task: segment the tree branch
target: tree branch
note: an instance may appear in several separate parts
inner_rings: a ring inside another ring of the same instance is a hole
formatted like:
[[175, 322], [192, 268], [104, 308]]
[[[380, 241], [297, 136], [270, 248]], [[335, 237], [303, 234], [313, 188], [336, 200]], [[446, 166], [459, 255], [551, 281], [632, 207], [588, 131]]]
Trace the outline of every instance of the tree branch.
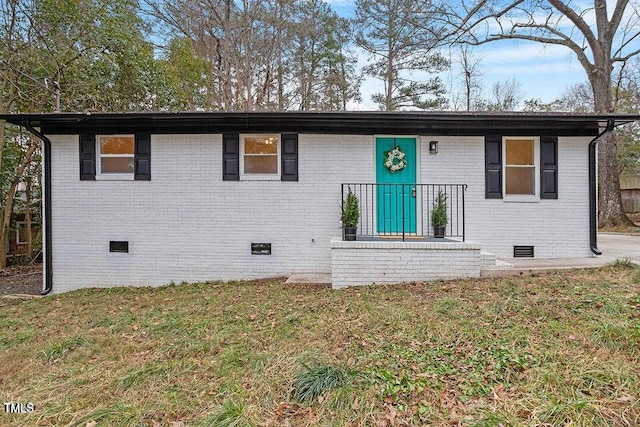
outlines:
[[577, 27], [587, 40], [593, 51], [596, 46], [597, 46], [598, 40], [586, 22], [572, 9], [561, 1], [559, 0], [547, 0], [549, 3], [565, 16]]
[[628, 4], [628, 0], [617, 0], [615, 8], [609, 25], [609, 29], [611, 34], [615, 34], [619, 26], [624, 15], [624, 13]]
[[633, 51], [626, 55], [622, 57], [616, 57], [612, 58], [612, 62], [623, 62], [627, 61], [634, 56], [640, 54], [640, 49], [636, 49], [638, 50]]

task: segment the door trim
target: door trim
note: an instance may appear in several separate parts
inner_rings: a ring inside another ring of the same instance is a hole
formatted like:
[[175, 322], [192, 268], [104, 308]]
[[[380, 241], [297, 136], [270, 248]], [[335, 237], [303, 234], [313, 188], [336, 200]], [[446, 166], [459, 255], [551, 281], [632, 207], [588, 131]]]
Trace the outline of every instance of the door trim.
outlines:
[[[421, 157], [421, 151], [422, 139], [420, 135], [383, 134], [374, 134], [372, 137], [372, 155], [374, 164], [373, 171], [373, 182], [377, 184], [377, 168], [382, 167], [381, 160], [377, 158], [377, 138], [413, 138], [415, 142], [416, 155], [415, 184], [421, 184], [421, 170], [422, 166]], [[415, 233], [406, 233], [407, 235], [416, 236], [424, 236], [424, 221], [418, 221], [418, 217], [416, 216], [416, 229]], [[421, 212], [423, 212], [422, 207], [422, 198], [417, 196], [416, 205], [416, 215]], [[376, 234], [378, 233], [377, 214], [375, 214], [373, 222], [373, 230]], [[377, 197], [375, 197], [372, 204], [373, 212], [377, 212]], [[430, 222], [426, 225], [430, 226]]]

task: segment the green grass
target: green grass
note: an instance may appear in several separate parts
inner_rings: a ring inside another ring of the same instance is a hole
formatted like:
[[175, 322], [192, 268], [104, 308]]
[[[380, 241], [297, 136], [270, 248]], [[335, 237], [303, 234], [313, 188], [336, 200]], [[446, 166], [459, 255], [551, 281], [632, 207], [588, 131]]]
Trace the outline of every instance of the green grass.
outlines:
[[298, 402], [310, 402], [330, 391], [346, 384], [349, 378], [349, 374], [346, 369], [339, 367], [335, 367], [326, 365], [312, 366], [305, 365], [303, 370], [295, 375], [293, 383], [295, 391], [295, 397]]
[[33, 300], [0, 300], [0, 400], [33, 403], [37, 409], [32, 414], [0, 414], [0, 425], [193, 426], [250, 426], [273, 425], [314, 426], [436, 425], [485, 426], [621, 426], [640, 425], [640, 271], [636, 265], [621, 261], [601, 269], [558, 272], [535, 277], [452, 281], [355, 288], [337, 291], [321, 288], [286, 286], [280, 280], [172, 285], [159, 288], [124, 288], [85, 290]]
[[54, 342], [49, 345], [46, 349], [41, 352], [41, 357], [44, 361], [49, 362], [53, 362], [58, 360], [64, 356], [71, 351], [85, 344], [87, 340], [81, 335], [77, 335], [59, 342]]
[[231, 400], [227, 400], [211, 415], [202, 421], [198, 426], [205, 427], [213, 426], [220, 427], [244, 427], [250, 425], [244, 419], [246, 409], [244, 405], [235, 402]]

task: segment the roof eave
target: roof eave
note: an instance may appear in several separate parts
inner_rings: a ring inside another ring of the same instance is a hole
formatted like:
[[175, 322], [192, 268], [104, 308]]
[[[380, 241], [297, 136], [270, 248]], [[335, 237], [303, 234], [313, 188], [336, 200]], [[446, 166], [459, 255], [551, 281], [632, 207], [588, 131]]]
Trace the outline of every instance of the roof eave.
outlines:
[[479, 135], [508, 133], [515, 135], [544, 134], [585, 136], [597, 134], [600, 128], [612, 119], [616, 126], [635, 121], [640, 121], [640, 116], [628, 115], [581, 115], [561, 113], [494, 113], [408, 112], [332, 112], [328, 113], [306, 112], [185, 112], [177, 113], [155, 112], [139, 113], [69, 113], [0, 115], [0, 119], [21, 126], [29, 125], [41, 128], [44, 134], [110, 133], [117, 132], [184, 133], [259, 132], [283, 132], [349, 134]]

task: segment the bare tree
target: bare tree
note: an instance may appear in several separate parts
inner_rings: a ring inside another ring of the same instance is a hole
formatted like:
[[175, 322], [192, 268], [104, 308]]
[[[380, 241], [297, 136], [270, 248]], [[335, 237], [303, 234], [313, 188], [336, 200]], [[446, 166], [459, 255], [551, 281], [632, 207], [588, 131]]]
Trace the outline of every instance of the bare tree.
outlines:
[[[614, 99], [616, 111], [621, 113], [636, 114], [640, 113], [640, 58], [636, 57], [633, 61], [626, 63], [625, 67], [621, 67], [615, 78], [616, 83], [614, 90]], [[617, 133], [618, 143], [618, 150], [619, 170], [621, 174], [640, 174], [640, 122], [628, 124], [619, 129]]]
[[159, 36], [163, 37], [169, 52], [165, 57], [171, 67], [171, 49], [180, 46], [190, 46], [181, 69], [195, 63], [202, 70], [204, 63], [209, 64], [206, 79], [200, 79], [198, 74], [188, 73], [193, 83], [186, 92], [193, 101], [205, 97], [205, 103], [198, 108], [233, 111], [238, 110], [336, 109], [358, 95], [354, 64], [354, 55], [347, 50], [349, 30], [347, 20], [338, 17], [322, 0], [209, 0], [198, 2], [183, 0], [149, 0], [148, 11], [160, 24], [155, 26]]
[[489, 111], [514, 111], [520, 106], [520, 100], [524, 97], [520, 82], [515, 79], [510, 79], [505, 81], [499, 81], [494, 83], [491, 88], [491, 95], [484, 103], [483, 108]]
[[470, 111], [474, 109], [482, 108], [481, 94], [482, 92], [482, 78], [483, 74], [481, 66], [481, 58], [474, 53], [472, 46], [463, 43], [458, 51], [457, 60], [461, 69], [461, 73], [458, 79], [456, 79], [456, 88], [459, 89], [452, 94], [453, 110], [461, 110]]
[[545, 104], [541, 99], [535, 98], [529, 99], [524, 101], [524, 110], [538, 112], [561, 112], [588, 113], [594, 111], [593, 102], [593, 96], [591, 88], [588, 82], [573, 85], [567, 88], [560, 97], [553, 101]]
[[[452, 32], [458, 40], [473, 44], [479, 44], [508, 39], [529, 41], [562, 46], [572, 51], [586, 72], [592, 90], [595, 112], [603, 114], [613, 112], [613, 102], [611, 92], [614, 67], [627, 61], [640, 52], [640, 16], [638, 6], [626, 0], [617, 0], [613, 3], [605, 0], [593, 0], [592, 4], [558, 0], [478, 0], [459, 4], [445, 4], [447, 24], [452, 24]], [[599, 145], [599, 214], [600, 226], [614, 226], [631, 224], [622, 209], [620, 194], [615, 136], [607, 136]]]

